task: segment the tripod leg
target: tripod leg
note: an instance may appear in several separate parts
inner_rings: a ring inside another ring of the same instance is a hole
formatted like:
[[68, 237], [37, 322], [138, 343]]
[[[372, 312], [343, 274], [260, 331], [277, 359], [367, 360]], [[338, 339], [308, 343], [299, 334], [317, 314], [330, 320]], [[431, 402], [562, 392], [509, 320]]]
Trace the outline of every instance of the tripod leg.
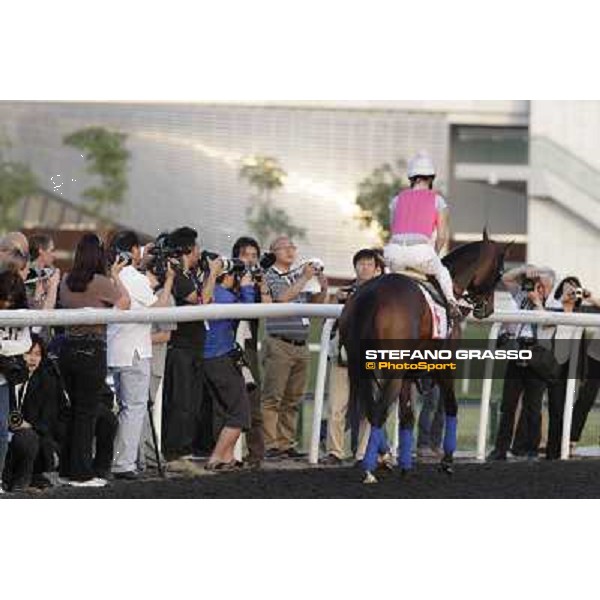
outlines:
[[152, 437], [157, 467], [160, 477], [164, 477], [163, 465], [161, 460], [160, 449], [158, 446], [158, 442], [156, 430], [153, 418], [152, 410], [153, 404], [152, 400], [150, 399], [147, 404], [147, 408], [149, 421]]

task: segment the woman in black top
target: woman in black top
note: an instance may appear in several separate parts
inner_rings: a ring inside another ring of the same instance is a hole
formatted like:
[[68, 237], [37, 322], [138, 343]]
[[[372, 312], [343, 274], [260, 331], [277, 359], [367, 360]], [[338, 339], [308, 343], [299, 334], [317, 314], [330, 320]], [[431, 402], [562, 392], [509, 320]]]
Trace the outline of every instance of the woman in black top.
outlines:
[[33, 334], [31, 348], [24, 356], [29, 372], [29, 379], [15, 388], [13, 401], [14, 409], [20, 413], [22, 420], [20, 425], [12, 428], [12, 436], [9, 446], [4, 478], [5, 487], [11, 491], [21, 491], [30, 486], [34, 474], [48, 473], [57, 470], [60, 443], [64, 435], [64, 420], [68, 406], [57, 372], [47, 358], [45, 346], [41, 337]]

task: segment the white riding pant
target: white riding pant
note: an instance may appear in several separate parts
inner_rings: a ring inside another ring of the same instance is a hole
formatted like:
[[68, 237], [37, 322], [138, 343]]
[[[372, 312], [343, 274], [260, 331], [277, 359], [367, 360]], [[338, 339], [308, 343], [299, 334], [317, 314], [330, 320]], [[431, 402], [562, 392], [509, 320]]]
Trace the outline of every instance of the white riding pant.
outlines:
[[448, 270], [443, 264], [441, 260], [435, 251], [434, 247], [427, 243], [408, 245], [390, 243], [384, 247], [384, 258], [388, 266], [392, 272], [398, 272], [410, 268], [418, 271], [427, 275], [434, 275], [439, 282], [446, 299], [451, 302], [455, 302], [452, 279]]

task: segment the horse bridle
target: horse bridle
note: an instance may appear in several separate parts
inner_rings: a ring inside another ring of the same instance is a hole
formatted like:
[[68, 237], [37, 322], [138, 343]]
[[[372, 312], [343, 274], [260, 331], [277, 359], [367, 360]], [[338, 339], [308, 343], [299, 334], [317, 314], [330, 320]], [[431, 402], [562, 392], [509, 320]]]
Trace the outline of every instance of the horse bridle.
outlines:
[[476, 288], [469, 290], [468, 286], [463, 292], [461, 298], [469, 304], [471, 305], [473, 313], [476, 310], [485, 310], [489, 301], [490, 294], [493, 292], [497, 284], [501, 279], [505, 269], [502, 266], [498, 271], [492, 283], [483, 288]]

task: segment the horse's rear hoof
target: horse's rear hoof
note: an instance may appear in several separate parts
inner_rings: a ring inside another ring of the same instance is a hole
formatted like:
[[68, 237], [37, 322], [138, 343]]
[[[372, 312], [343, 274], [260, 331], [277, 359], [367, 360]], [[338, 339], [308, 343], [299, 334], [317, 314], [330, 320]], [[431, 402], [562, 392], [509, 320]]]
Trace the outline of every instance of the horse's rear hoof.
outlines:
[[374, 484], [379, 483], [377, 479], [371, 472], [367, 471], [363, 480], [363, 484]]

